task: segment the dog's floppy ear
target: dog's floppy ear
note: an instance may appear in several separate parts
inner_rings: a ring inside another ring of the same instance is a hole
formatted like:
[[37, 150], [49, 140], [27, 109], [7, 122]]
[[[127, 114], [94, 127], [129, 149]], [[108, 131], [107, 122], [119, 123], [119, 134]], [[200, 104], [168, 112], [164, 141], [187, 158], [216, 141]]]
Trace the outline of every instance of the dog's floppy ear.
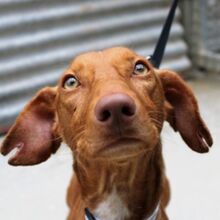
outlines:
[[47, 87], [39, 91], [35, 97], [28, 103], [24, 109], [20, 114], [11, 128], [2, 144], [1, 149], [1, 154], [6, 155], [11, 151], [16, 148], [17, 151], [15, 155], [9, 159], [9, 164], [16, 166], [19, 165], [32, 165], [40, 163], [46, 160], [50, 157], [51, 153], [55, 153], [59, 146], [61, 142], [56, 130], [55, 119], [55, 109], [54, 105], [56, 94], [56, 88]]
[[164, 70], [158, 70], [158, 74], [163, 86], [165, 96], [166, 100], [165, 106], [166, 110], [166, 119], [170, 124], [174, 130], [179, 132], [186, 143], [191, 149], [197, 152], [202, 153], [208, 152], [212, 144], [212, 138], [208, 129], [201, 117], [199, 111], [198, 105], [195, 97], [192, 91], [180, 77], [175, 73], [170, 71]]

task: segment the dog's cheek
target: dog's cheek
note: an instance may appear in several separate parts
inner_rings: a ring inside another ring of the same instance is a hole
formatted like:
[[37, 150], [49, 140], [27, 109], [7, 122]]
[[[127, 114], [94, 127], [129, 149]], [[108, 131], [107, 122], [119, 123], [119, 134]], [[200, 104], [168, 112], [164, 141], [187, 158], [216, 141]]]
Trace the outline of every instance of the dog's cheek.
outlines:
[[61, 135], [64, 142], [69, 146], [70, 146], [71, 141], [72, 137], [71, 126], [71, 120], [70, 115], [66, 112], [65, 108], [60, 108], [60, 105], [59, 108], [58, 113], [59, 129], [60, 135]]
[[150, 98], [153, 104], [151, 109], [149, 113], [150, 118], [151, 116], [152, 121], [156, 127], [157, 127], [159, 132], [160, 132], [163, 126], [164, 118], [165, 120], [164, 102], [165, 101], [164, 94], [162, 89], [159, 85], [159, 84], [155, 82], [156, 83], [154, 89], [151, 91]]

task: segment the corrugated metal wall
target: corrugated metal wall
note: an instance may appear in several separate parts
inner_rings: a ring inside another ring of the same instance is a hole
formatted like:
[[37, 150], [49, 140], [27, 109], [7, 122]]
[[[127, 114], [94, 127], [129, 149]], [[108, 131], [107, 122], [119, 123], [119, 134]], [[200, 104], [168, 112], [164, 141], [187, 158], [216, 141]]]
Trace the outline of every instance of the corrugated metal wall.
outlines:
[[[163, 24], [168, 12], [171, 1], [163, 0], [88, 0], [81, 1], [59, 0], [1, 0], [0, 3], [0, 129], [1, 131], [11, 123], [30, 97], [41, 87], [54, 84], [70, 61], [75, 55], [85, 51], [104, 48], [119, 45], [129, 46], [145, 56], [151, 54], [160, 33]], [[177, 20], [180, 15], [180, 10], [177, 13], [177, 19], [173, 25], [170, 40], [166, 52], [166, 58], [164, 62], [164, 66], [180, 71], [189, 68], [190, 62], [186, 55], [187, 47], [183, 39], [183, 28]]]
[[198, 67], [206, 70], [220, 73], [220, 0], [208, 0], [210, 1], [204, 0], [185, 0], [181, 1], [183, 14], [183, 19], [187, 40], [190, 46], [190, 50], [189, 51], [192, 58], [194, 64]]

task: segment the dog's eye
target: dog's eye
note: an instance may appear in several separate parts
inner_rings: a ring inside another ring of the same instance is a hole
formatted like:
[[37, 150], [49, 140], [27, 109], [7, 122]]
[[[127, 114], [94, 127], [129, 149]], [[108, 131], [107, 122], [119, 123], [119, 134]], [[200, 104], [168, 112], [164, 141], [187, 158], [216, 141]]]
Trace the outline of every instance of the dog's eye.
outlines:
[[135, 75], [140, 75], [145, 74], [149, 71], [148, 67], [144, 64], [139, 62], [140, 63], [136, 63], [135, 65], [134, 72]]
[[76, 80], [76, 77], [72, 76], [69, 76], [64, 82], [63, 87], [66, 89], [71, 89], [75, 88], [79, 86], [79, 82], [77, 78]]

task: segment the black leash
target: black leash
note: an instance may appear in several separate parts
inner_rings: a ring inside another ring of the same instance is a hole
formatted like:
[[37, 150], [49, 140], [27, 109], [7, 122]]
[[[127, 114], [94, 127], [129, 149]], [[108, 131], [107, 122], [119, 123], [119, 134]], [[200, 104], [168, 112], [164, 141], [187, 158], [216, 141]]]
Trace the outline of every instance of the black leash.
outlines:
[[96, 220], [93, 215], [92, 215], [88, 209], [89, 208], [85, 208], [85, 214], [87, 218], [87, 220]]
[[[156, 68], [160, 68], [159, 67], [162, 61], [164, 54], [164, 53], [169, 36], [171, 27], [174, 19], [176, 9], [178, 4], [178, 0], [173, 0], [169, 13], [164, 25], [158, 41], [154, 51], [153, 55], [148, 57], [149, 59]], [[85, 208], [85, 213], [87, 220], [96, 220], [94, 216], [92, 215], [88, 209], [89, 208]]]
[[154, 52], [152, 56], [149, 56], [149, 58], [154, 66], [157, 68], [159, 68], [163, 58], [165, 49], [166, 47], [170, 32], [171, 27], [174, 19], [176, 9], [178, 4], [178, 0], [173, 0], [173, 2], [170, 9], [168, 16], [164, 24], [163, 28], [156, 46]]

